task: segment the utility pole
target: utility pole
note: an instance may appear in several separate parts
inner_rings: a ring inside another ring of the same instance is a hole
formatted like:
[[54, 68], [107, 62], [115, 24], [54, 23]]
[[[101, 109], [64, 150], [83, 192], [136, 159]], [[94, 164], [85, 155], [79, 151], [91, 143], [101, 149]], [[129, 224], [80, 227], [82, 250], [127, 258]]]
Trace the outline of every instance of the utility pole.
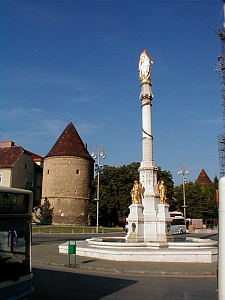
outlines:
[[185, 165], [182, 164], [179, 171], [178, 170], [178, 175], [182, 174], [182, 178], [183, 192], [183, 206], [182, 206], [184, 210], [184, 217], [186, 223], [186, 208], [187, 208], [186, 204], [185, 189], [186, 177], [185, 175], [189, 173], [187, 169], [186, 171]]
[[100, 158], [101, 156], [104, 160], [106, 157], [106, 156], [104, 152], [104, 149], [102, 145], [96, 145], [94, 150], [91, 155], [95, 160], [97, 157], [97, 162], [95, 165], [95, 170], [97, 174], [97, 195], [96, 202], [97, 200], [96, 217], [96, 233], [98, 233], [99, 225], [99, 203], [100, 185], [100, 171], [104, 168], [102, 167], [104, 166], [100, 165]]

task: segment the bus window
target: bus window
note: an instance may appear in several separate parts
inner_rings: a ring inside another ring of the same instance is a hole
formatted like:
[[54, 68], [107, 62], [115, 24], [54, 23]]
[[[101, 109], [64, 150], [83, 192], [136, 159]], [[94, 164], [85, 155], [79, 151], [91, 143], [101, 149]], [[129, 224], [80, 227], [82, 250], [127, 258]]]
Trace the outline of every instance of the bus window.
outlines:
[[28, 190], [0, 186], [0, 299], [32, 299], [33, 289], [32, 283], [31, 256], [31, 223], [33, 200], [33, 193]]
[[27, 214], [29, 209], [29, 194], [11, 193], [4, 192], [0, 192], [0, 213], [3, 214]]
[[10, 219], [10, 222], [7, 218], [5, 219], [0, 219], [0, 283], [9, 280], [18, 280], [19, 277], [27, 275], [31, 273], [30, 260], [30, 246], [29, 248], [30, 240], [30, 223], [23, 219]]

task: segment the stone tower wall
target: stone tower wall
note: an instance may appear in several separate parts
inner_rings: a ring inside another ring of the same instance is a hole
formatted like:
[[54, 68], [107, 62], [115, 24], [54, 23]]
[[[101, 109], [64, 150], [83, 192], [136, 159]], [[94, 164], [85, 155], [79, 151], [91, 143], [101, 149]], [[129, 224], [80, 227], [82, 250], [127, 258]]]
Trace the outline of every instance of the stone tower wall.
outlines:
[[46, 199], [51, 204], [50, 209], [53, 209], [53, 224], [57, 224], [86, 225], [88, 216], [88, 204], [90, 196], [91, 181], [93, 177], [93, 161], [85, 158], [72, 156], [70, 157], [63, 156], [59, 157], [54, 156], [52, 157], [48, 157], [44, 159], [43, 177], [42, 196], [42, 205]]

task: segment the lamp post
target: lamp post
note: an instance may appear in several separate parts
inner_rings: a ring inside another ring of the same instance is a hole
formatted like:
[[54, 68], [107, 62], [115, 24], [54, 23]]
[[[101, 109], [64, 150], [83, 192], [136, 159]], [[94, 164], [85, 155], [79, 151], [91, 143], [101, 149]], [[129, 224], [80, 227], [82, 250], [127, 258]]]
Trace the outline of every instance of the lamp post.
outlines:
[[97, 174], [97, 197], [96, 199], [97, 203], [96, 220], [96, 233], [98, 233], [99, 223], [99, 201], [100, 183], [100, 172], [103, 168], [103, 165], [100, 165], [100, 158], [101, 156], [104, 160], [106, 157], [106, 156], [104, 152], [104, 149], [102, 145], [96, 145], [93, 152], [92, 152], [91, 156], [95, 159], [97, 158], [97, 162], [95, 165], [95, 170]]
[[180, 167], [180, 170], [178, 171], [178, 175], [182, 174], [182, 178], [183, 190], [183, 206], [182, 206], [184, 209], [184, 217], [186, 223], [186, 206], [187, 208], [185, 201], [186, 201], [185, 196], [185, 187], [186, 179], [185, 175], [189, 173], [187, 169], [186, 171], [185, 165], [182, 164]]

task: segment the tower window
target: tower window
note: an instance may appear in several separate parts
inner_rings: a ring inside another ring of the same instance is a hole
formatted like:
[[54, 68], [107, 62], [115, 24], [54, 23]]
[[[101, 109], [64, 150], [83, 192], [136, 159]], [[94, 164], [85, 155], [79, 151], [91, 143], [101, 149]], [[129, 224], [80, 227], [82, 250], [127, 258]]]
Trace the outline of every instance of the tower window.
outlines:
[[76, 171], [76, 174], [80, 174], [80, 170], [78, 168]]
[[47, 171], [47, 174], [49, 174], [49, 168]]
[[27, 164], [24, 165], [25, 169], [27, 169]]

